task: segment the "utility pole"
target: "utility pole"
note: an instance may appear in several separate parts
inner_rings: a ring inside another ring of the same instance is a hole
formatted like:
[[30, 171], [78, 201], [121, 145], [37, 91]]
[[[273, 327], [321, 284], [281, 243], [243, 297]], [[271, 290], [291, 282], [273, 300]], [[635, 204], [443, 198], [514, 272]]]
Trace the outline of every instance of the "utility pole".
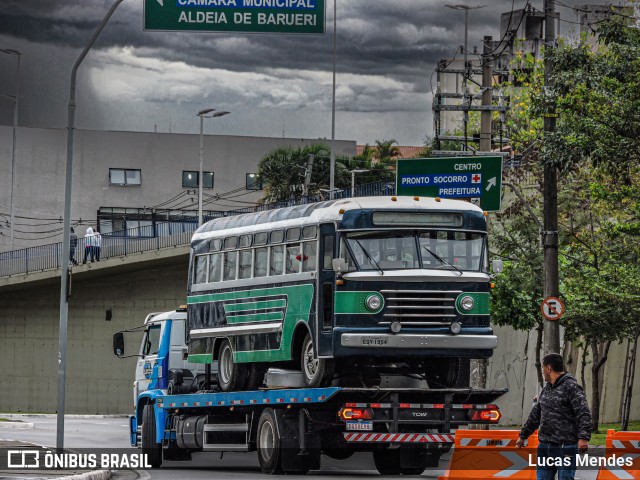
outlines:
[[[543, 195], [544, 201], [544, 232], [543, 236], [544, 254], [544, 297], [559, 297], [558, 248], [558, 216], [557, 167], [545, 158]], [[555, 26], [556, 16], [554, 0], [544, 0], [545, 24], [545, 56], [555, 45], [556, 37]], [[552, 353], [560, 353], [560, 334], [558, 321], [551, 321], [544, 319], [544, 340], [545, 354]], [[546, 139], [555, 132], [556, 124], [556, 113], [554, 107], [553, 111], [546, 111], [544, 121], [544, 135]], [[544, 87], [547, 94], [553, 86], [553, 74], [550, 62], [545, 59]]]
[[[491, 61], [490, 55], [492, 43], [492, 36], [484, 36], [484, 46], [482, 60], [483, 69], [482, 78], [482, 106], [491, 106], [493, 93], [492, 84], [492, 69], [493, 65]], [[481, 110], [480, 140], [479, 151], [491, 152], [492, 130], [492, 111], [488, 110]]]
[[309, 195], [309, 189], [313, 167], [315, 156], [314, 154], [308, 154], [308, 160], [307, 165], [305, 169], [305, 176], [302, 196], [305, 197]]

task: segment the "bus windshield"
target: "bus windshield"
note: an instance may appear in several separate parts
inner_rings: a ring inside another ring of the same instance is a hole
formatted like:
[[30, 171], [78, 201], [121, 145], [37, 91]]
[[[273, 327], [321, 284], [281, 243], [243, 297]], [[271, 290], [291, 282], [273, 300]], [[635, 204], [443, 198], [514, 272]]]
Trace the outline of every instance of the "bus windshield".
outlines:
[[[486, 251], [486, 237], [485, 233], [445, 230], [432, 230], [428, 231], [368, 231], [347, 233], [342, 237], [341, 254], [348, 266], [348, 270], [386, 270], [423, 268], [465, 271], [488, 271], [488, 261]], [[344, 246], [347, 242], [349, 249]]]

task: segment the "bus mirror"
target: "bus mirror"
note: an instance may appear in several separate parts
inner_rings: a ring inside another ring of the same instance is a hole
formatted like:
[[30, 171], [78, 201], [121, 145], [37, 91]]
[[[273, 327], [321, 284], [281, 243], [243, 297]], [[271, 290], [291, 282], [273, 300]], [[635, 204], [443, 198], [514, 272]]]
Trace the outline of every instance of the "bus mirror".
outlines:
[[125, 353], [124, 348], [124, 337], [123, 332], [116, 332], [113, 336], [113, 345], [114, 355], [118, 356], [119, 357], [123, 357]]
[[339, 272], [345, 271], [347, 270], [347, 266], [346, 261], [342, 258], [336, 258], [332, 260], [332, 267], [334, 271]]
[[497, 274], [502, 273], [503, 271], [503, 262], [501, 259], [497, 259], [492, 261], [492, 268], [494, 273]]

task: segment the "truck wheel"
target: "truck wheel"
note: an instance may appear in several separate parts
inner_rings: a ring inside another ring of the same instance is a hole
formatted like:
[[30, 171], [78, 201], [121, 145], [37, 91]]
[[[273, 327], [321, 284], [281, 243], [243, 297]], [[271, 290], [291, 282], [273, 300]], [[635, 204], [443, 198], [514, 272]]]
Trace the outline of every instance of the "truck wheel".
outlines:
[[233, 350], [229, 339], [224, 339], [219, 350], [218, 371], [218, 382], [221, 390], [225, 392], [235, 391], [239, 391], [244, 389], [246, 385], [248, 373], [246, 364], [238, 364], [234, 362], [233, 355]]
[[282, 474], [282, 451], [279, 438], [274, 409], [268, 408], [262, 412], [257, 429], [257, 449], [258, 459], [263, 473], [270, 474]]
[[156, 443], [156, 425], [153, 405], [149, 404], [144, 406], [142, 418], [142, 437], [141, 441], [142, 447], [142, 454], [146, 454], [150, 464], [154, 468], [160, 467], [162, 463], [162, 447], [160, 443]]
[[376, 468], [381, 475], [398, 475], [401, 473], [400, 460], [400, 449], [395, 449], [391, 450], [387, 449], [388, 450], [373, 450], [373, 459]]
[[[438, 467], [438, 455], [426, 454], [420, 450], [412, 449], [401, 451], [400, 458], [400, 470], [403, 475], [421, 475], [428, 466], [433, 466]], [[435, 465], [432, 464], [435, 458]]]
[[434, 358], [426, 360], [424, 367], [424, 374], [429, 388], [469, 388], [470, 366], [470, 360], [457, 358]]
[[310, 334], [307, 332], [304, 340], [302, 344], [301, 355], [301, 368], [303, 375], [305, 386], [311, 388], [318, 388], [328, 386], [331, 382], [334, 370], [334, 365], [332, 360], [328, 359], [321, 359], [316, 357], [315, 352]]

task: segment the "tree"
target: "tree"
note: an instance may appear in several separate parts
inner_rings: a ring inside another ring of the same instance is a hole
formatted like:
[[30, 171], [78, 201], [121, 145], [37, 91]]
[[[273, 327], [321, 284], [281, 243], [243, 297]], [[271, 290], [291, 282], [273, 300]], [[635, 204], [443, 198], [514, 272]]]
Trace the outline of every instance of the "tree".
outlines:
[[[597, 431], [603, 370], [611, 343], [629, 338], [627, 373], [636, 357], [640, 294], [638, 273], [640, 222], [639, 187], [640, 129], [640, 33], [618, 21], [619, 18], [599, 24], [599, 42], [596, 49], [584, 37], [579, 45], [562, 45], [545, 53], [545, 61], [551, 63], [554, 74], [552, 89], [542, 89], [542, 64], [525, 55], [517, 55], [511, 89], [512, 107], [507, 117], [508, 134], [516, 150], [524, 154], [525, 163], [535, 173], [545, 163], [553, 163], [561, 171], [559, 199], [561, 290], [567, 304], [567, 312], [561, 321], [565, 328], [565, 338], [585, 348], [583, 358], [591, 351], [593, 428]], [[554, 110], [558, 115], [556, 133], [540, 138], [544, 113]], [[521, 238], [528, 226], [515, 222], [504, 227], [515, 238]], [[628, 394], [634, 378], [630, 374], [625, 381], [621, 411], [627, 410], [630, 403]], [[514, 285], [510, 291], [515, 293], [522, 278], [505, 277]]]
[[396, 168], [395, 167], [396, 158], [400, 156], [400, 150], [398, 143], [395, 139], [391, 139], [387, 140], [375, 140], [375, 159], [383, 166]]
[[[280, 147], [268, 153], [258, 164], [258, 175], [264, 185], [264, 195], [260, 203], [268, 203], [303, 197], [305, 178], [309, 174], [308, 195], [317, 195], [329, 188], [330, 162], [329, 148], [325, 144], [318, 143], [309, 146], [301, 147]], [[347, 157], [336, 157], [335, 184], [337, 188], [347, 188], [350, 184], [350, 176], [345, 165], [348, 161]], [[314, 157], [311, 172], [308, 172], [310, 154]]]

